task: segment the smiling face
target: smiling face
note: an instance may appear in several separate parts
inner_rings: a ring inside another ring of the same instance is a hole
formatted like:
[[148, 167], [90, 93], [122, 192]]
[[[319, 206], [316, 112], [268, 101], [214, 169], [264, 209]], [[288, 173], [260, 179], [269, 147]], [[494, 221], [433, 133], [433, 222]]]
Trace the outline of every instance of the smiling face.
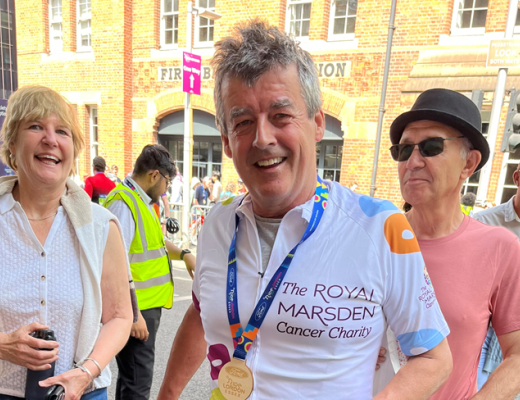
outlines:
[[74, 150], [72, 134], [70, 128], [62, 124], [55, 115], [51, 115], [34, 121], [26, 120], [21, 120], [15, 142], [10, 148], [11, 153], [15, 157], [17, 165], [17, 174], [21, 177], [40, 185], [49, 186], [65, 185], [66, 180], [72, 169], [74, 157]]
[[251, 88], [238, 78], [229, 77], [223, 82], [222, 98], [226, 119], [228, 135], [222, 135], [226, 155], [232, 158], [237, 171], [247, 187], [252, 198], [254, 211], [259, 215], [267, 217], [283, 216], [287, 211], [309, 200], [314, 193], [316, 185], [316, 154], [315, 145], [323, 137], [325, 126], [324, 114], [321, 110], [309, 119], [304, 99], [301, 94], [297, 69], [294, 65], [285, 68], [279, 67], [262, 75]]
[[[462, 139], [444, 141], [444, 149], [442, 153], [432, 157], [423, 157], [416, 145], [410, 158], [406, 161], [398, 162], [398, 170], [402, 195], [404, 199], [414, 207], [421, 205], [428, 205], [434, 208], [440, 199], [453, 199], [455, 203], [459, 201], [461, 183], [471, 175], [480, 161], [480, 152], [472, 149], [465, 161], [461, 155], [463, 144]], [[430, 121], [418, 121], [409, 124], [403, 132], [400, 143], [418, 143], [426, 139], [435, 137], [450, 138], [460, 136], [460, 132], [441, 123]]]

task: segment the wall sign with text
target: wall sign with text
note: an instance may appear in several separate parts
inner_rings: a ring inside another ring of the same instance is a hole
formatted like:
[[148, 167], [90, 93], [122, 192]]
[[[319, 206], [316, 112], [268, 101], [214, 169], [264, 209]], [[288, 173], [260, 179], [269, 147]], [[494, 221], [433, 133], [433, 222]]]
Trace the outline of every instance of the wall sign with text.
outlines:
[[[325, 78], [329, 79], [340, 78], [346, 78], [350, 77], [351, 65], [351, 61], [325, 61], [316, 63], [315, 64], [318, 71], [319, 78]], [[158, 81], [182, 81], [183, 73], [183, 66], [173, 66], [171, 67], [158, 67]], [[213, 80], [213, 69], [209, 66], [201, 66], [201, 81]]]

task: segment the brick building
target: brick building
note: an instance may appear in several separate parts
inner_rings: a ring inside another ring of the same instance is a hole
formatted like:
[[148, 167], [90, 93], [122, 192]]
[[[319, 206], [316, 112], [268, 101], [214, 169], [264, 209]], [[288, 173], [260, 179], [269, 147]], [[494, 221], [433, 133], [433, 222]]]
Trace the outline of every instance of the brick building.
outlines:
[[[19, 84], [43, 84], [58, 90], [76, 105], [86, 136], [87, 147], [79, 161], [80, 175], [89, 174], [92, 158], [98, 153], [127, 174], [144, 144], [160, 142], [166, 146], [181, 166], [183, 155], [183, 117], [184, 97], [181, 79], [181, 57], [186, 45], [187, 0], [25, 0], [17, 3]], [[212, 43], [230, 34], [234, 25], [253, 16], [258, 16], [295, 35], [303, 47], [312, 54], [320, 75], [327, 126], [326, 137], [317, 147], [318, 171], [325, 177], [365, 193], [369, 193], [386, 46], [391, 0], [196, 0], [196, 7], [210, 8], [223, 16], [215, 22], [198, 16], [193, 17], [193, 52], [202, 56], [202, 94], [192, 97], [194, 122], [193, 175], [204, 176], [216, 168], [222, 171], [224, 183], [238, 179], [232, 162], [223, 155], [219, 134], [214, 123], [213, 81], [209, 62], [214, 51]], [[509, 0], [399, 0], [397, 4], [396, 27], [388, 87], [377, 183], [377, 196], [401, 203], [395, 164], [389, 156], [388, 128], [398, 114], [409, 109], [417, 96], [429, 87], [447, 87], [477, 99], [482, 92], [483, 130], [487, 129], [497, 69], [485, 69], [488, 40], [503, 37]], [[511, 175], [513, 166], [520, 160], [520, 152], [512, 154], [500, 152], [509, 98], [506, 93], [487, 200], [499, 203], [509, 198], [513, 192]], [[520, 69], [510, 69], [506, 88], [520, 87]], [[477, 174], [465, 184], [464, 191], [476, 191], [480, 180]]]

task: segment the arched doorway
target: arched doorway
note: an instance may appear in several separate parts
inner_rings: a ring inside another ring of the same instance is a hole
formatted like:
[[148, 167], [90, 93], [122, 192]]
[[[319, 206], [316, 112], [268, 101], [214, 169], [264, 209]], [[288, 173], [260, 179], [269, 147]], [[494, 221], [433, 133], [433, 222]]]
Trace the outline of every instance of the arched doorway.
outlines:
[[[192, 176], [197, 177], [201, 179], [206, 176], [211, 176], [213, 171], [218, 171], [222, 173], [222, 144], [220, 134], [215, 124], [215, 118], [213, 115], [200, 110], [193, 110], [193, 145]], [[181, 172], [183, 171], [184, 141], [183, 143], [184, 127], [184, 111], [180, 111], [169, 114], [160, 120], [158, 131], [158, 139], [159, 143], [166, 147], [174, 158], [176, 164]]]

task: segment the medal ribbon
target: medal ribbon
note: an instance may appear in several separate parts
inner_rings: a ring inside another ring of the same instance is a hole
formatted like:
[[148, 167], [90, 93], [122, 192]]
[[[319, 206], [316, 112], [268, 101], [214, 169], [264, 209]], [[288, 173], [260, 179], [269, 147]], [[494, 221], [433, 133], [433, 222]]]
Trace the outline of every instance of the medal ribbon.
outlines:
[[300, 241], [288, 254], [276, 272], [271, 279], [258, 302], [244, 331], [240, 322], [238, 307], [237, 280], [236, 240], [239, 223], [239, 216], [235, 215], [236, 226], [230, 247], [228, 259], [227, 290], [227, 311], [229, 323], [235, 349], [233, 357], [244, 361], [253, 342], [282, 283], [286, 273], [290, 266], [298, 247], [310, 237], [319, 225], [328, 201], [328, 189], [318, 175], [316, 191], [314, 197], [314, 204], [310, 221]]

